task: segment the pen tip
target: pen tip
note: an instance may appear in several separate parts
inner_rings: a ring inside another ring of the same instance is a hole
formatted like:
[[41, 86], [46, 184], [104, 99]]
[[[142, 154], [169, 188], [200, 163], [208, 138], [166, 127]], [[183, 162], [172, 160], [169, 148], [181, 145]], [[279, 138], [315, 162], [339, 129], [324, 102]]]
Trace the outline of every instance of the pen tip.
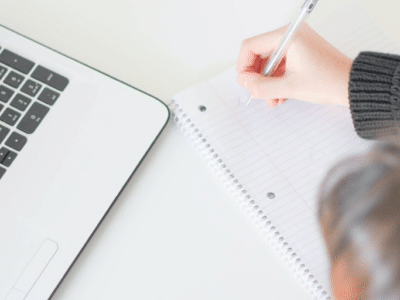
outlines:
[[247, 102], [245, 106], [245, 107], [249, 107], [248, 106], [253, 98], [251, 97], [250, 97]]

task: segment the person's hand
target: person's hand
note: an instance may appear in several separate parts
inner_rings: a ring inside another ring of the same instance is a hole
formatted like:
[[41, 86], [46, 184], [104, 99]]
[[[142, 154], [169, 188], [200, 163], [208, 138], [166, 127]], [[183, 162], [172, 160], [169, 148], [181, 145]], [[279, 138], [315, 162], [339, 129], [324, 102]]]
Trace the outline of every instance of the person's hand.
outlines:
[[261, 73], [268, 60], [268, 56], [277, 48], [288, 26], [243, 41], [237, 64], [238, 83], [247, 88], [254, 99], [266, 99], [268, 104], [273, 107], [284, 103], [287, 98], [291, 98], [321, 104], [331, 104], [349, 106], [348, 93], [348, 83], [352, 60], [339, 51], [315, 32], [308, 24], [304, 23], [299, 30], [289, 46], [285, 57], [271, 76], [265, 77]]

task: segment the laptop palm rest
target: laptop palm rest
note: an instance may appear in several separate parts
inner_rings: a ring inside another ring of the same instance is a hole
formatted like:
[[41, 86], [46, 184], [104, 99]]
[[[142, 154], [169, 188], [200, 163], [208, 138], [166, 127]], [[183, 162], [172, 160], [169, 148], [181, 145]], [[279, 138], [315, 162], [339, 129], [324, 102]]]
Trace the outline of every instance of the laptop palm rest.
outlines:
[[49, 239], [45, 239], [44, 241], [17, 281], [5, 299], [6, 300], [23, 300], [27, 295], [47, 266], [57, 251], [58, 247], [57, 243]]

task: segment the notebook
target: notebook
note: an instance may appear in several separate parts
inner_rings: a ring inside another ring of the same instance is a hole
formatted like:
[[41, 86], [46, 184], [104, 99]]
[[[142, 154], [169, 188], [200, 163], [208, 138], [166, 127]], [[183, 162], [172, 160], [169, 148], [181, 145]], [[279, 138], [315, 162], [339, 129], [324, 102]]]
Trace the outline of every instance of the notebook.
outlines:
[[[333, 299], [330, 288], [329, 261], [317, 218], [317, 197], [320, 185], [328, 171], [336, 162], [352, 154], [365, 152], [373, 142], [359, 138], [354, 129], [349, 109], [331, 105], [318, 105], [290, 99], [283, 105], [273, 108], [269, 107], [266, 102], [253, 100], [247, 109], [244, 105], [250, 96], [247, 90], [237, 84], [235, 66], [219, 75], [177, 94], [170, 103], [173, 121], [203, 157], [222, 183], [252, 220], [255, 226], [269, 241], [286, 262], [291, 271], [299, 278], [300, 282], [312, 295], [313, 299]], [[312, 27], [321, 35], [339, 49], [354, 59], [361, 50], [400, 53], [397, 46], [383, 31], [359, 3], [351, 3], [339, 11], [333, 12], [331, 17]]]

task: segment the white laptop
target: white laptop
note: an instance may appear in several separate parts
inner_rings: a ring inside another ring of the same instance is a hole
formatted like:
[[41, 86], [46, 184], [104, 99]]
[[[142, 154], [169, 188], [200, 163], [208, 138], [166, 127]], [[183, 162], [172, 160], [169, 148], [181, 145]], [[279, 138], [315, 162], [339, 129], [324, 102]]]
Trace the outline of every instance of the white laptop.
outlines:
[[147, 94], [42, 45], [4, 27], [0, 26], [0, 300], [44, 300], [50, 298], [101, 222], [167, 123], [170, 111], [162, 102]]

